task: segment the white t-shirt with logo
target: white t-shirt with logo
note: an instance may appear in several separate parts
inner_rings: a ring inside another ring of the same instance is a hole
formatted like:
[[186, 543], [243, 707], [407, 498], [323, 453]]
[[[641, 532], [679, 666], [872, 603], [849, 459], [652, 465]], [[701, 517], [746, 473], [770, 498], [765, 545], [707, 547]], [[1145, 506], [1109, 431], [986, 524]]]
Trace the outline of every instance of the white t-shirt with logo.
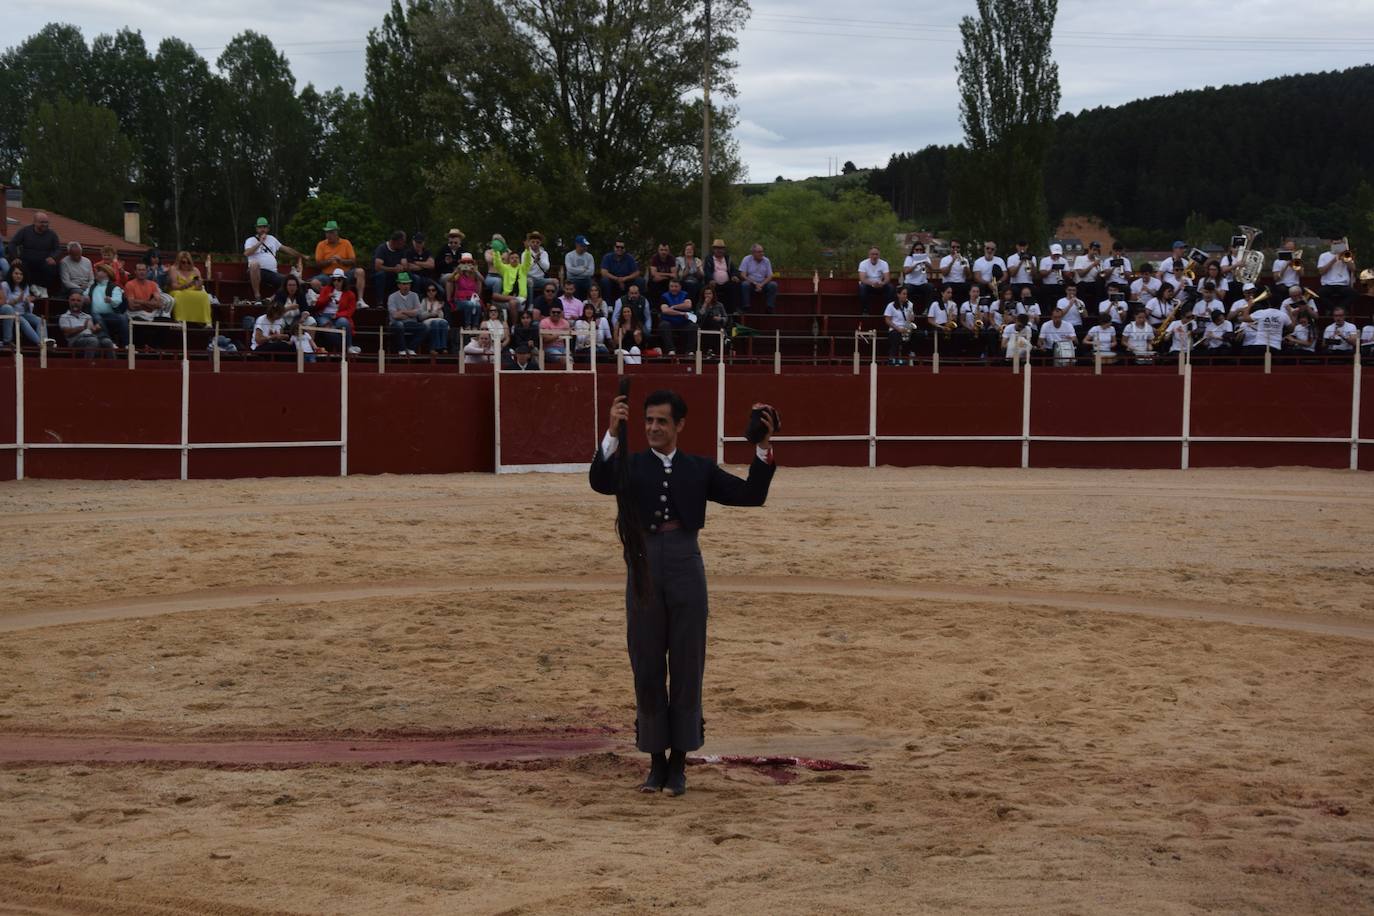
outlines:
[[883, 284], [885, 275], [889, 273], [889, 263], [880, 258], [875, 264], [868, 257], [859, 263], [858, 271], [864, 282]]
[[940, 264], [940, 269], [946, 282], [958, 284], [967, 282], [967, 262], [960, 256], [957, 260], [953, 254], [942, 257]]
[[1323, 336], [1327, 349], [1340, 352], [1349, 352], [1354, 348], [1349, 342], [1349, 338], [1357, 333], [1357, 327], [1348, 321], [1338, 328], [1333, 322], [1324, 329]]
[[1278, 308], [1268, 308], [1252, 312], [1251, 317], [1255, 324], [1256, 344], [1270, 347], [1276, 349], [1281, 348], [1284, 331], [1292, 322], [1287, 312]]
[[1122, 341], [1132, 352], [1147, 352], [1151, 350], [1154, 337], [1156, 332], [1148, 323], [1141, 325], [1133, 321], [1125, 326], [1121, 332]]
[[1209, 321], [1203, 326], [1202, 339], [1207, 349], [1216, 349], [1226, 345], [1225, 335], [1233, 332], [1232, 322], [1225, 319], [1219, 324]]
[[1339, 260], [1339, 255], [1330, 251], [1322, 253], [1318, 260], [1318, 268], [1319, 272], [1333, 261], [1338, 262], [1326, 274], [1321, 275], [1321, 285], [1338, 286], [1350, 286], [1352, 281], [1351, 272], [1348, 265], [1343, 261]]
[[276, 237], [269, 233], [264, 238], [260, 247], [253, 254], [248, 254], [249, 248], [258, 242], [257, 235], [251, 236], [244, 241], [244, 250], [248, 264], [257, 264], [261, 270], [276, 272], [278, 265], [276, 254], [283, 245]]
[[931, 264], [931, 260], [928, 254], [921, 253], [908, 255], [905, 259], [903, 265], [903, 283], [907, 285], [921, 286], [928, 284], [928, 271]]
[[1007, 264], [1002, 258], [995, 255], [990, 259], [983, 255], [973, 263], [973, 271], [983, 283], [988, 284], [992, 283], [994, 279], [994, 265], [1001, 268], [1003, 279], [1007, 277]]

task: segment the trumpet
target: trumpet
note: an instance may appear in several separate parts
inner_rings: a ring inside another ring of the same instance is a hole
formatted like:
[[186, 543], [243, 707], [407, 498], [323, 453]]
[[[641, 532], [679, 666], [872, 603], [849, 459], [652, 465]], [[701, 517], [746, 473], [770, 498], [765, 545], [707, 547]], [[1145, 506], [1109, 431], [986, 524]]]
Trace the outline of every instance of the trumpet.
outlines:
[[1348, 264], [1352, 264], [1355, 260], [1353, 252], [1348, 248], [1340, 254], [1340, 260]]

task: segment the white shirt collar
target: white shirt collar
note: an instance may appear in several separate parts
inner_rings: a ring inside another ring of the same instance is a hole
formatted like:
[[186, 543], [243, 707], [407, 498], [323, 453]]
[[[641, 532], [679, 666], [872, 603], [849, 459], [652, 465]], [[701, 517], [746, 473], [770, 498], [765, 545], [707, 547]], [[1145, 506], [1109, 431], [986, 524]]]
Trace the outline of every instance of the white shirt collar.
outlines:
[[651, 449], [654, 455], [660, 459], [665, 467], [670, 467], [677, 451], [676, 447], [672, 452], [666, 454], [662, 453], [655, 449]]

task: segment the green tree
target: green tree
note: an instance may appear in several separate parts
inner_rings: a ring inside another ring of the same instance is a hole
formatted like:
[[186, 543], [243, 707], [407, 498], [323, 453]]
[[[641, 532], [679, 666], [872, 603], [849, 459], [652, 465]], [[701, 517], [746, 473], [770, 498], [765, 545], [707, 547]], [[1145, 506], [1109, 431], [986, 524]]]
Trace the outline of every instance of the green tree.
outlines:
[[960, 98], [960, 116], [965, 135], [965, 152], [957, 157], [952, 193], [953, 216], [959, 229], [977, 239], [992, 239], [1008, 246], [1019, 238], [1039, 244], [1048, 234], [1049, 222], [1044, 187], [1044, 170], [1060, 99], [1058, 69], [1052, 58], [1051, 41], [1058, 0], [977, 0], [978, 16], [962, 18], [960, 28], [963, 44], [956, 61]]
[[121, 133], [116, 115], [107, 109], [84, 102], [60, 98], [54, 103], [41, 103], [26, 126], [22, 137], [25, 153], [21, 170], [21, 182], [36, 205], [51, 209], [76, 220], [118, 232], [122, 223], [122, 202], [131, 191], [129, 171], [133, 150], [132, 142]]
[[337, 193], [322, 192], [315, 196], [306, 198], [295, 209], [295, 215], [282, 231], [281, 239], [288, 245], [308, 255], [323, 236], [323, 227], [330, 219], [339, 223], [341, 236], [352, 241], [360, 266], [370, 265], [370, 253], [385, 236], [384, 226], [370, 207]]
[[0, 175], [6, 180], [21, 168], [25, 153], [23, 139], [26, 123], [41, 102], [63, 98], [74, 101], [87, 98], [92, 79], [91, 55], [80, 30], [74, 25], [51, 23], [0, 56], [0, 158]]
[[186, 42], [170, 37], [160, 43], [152, 66], [151, 89], [154, 100], [148, 110], [148, 143], [143, 152], [144, 193], [148, 203], [148, 236], [159, 245], [183, 249], [210, 247], [218, 225], [221, 244], [230, 241], [215, 213], [224, 200], [217, 177], [218, 161], [223, 149], [213, 116], [220, 90], [218, 78], [211, 73], [206, 61]]
[[781, 269], [805, 271], [837, 262], [842, 265], [859, 262], [873, 244], [878, 244], [889, 258], [898, 253], [895, 238], [900, 229], [896, 216], [881, 198], [863, 190], [846, 190], [832, 198], [813, 187], [791, 182], [775, 185], [764, 194], [750, 196], [736, 206], [722, 230], [723, 236], [737, 255], [746, 251], [755, 242], [762, 244], [774, 265]]

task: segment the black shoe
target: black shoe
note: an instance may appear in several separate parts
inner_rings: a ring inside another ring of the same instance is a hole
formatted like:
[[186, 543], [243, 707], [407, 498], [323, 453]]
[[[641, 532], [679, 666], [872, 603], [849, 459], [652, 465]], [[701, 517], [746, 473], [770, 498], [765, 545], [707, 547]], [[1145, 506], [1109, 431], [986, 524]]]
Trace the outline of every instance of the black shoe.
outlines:
[[683, 795], [686, 790], [685, 767], [685, 753], [674, 751], [667, 763], [665, 790], [668, 795], [674, 797]]
[[669, 766], [666, 757], [661, 753], [651, 755], [651, 767], [642, 785], [638, 788], [640, 792], [651, 793], [661, 791], [667, 782], [669, 773]]

